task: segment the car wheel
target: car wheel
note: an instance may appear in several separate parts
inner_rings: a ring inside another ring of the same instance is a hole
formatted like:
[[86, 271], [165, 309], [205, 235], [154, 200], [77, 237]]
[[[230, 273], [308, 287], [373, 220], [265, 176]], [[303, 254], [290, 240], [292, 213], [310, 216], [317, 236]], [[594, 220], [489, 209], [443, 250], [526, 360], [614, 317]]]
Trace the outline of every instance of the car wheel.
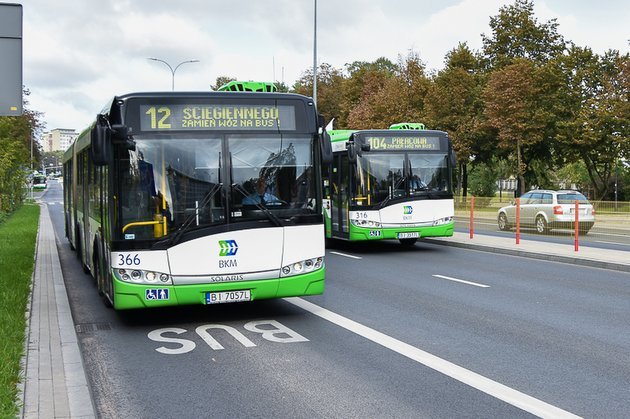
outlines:
[[502, 213], [498, 215], [498, 226], [501, 231], [506, 231], [510, 229], [510, 224], [509, 226], [506, 214]]
[[539, 215], [536, 219], [536, 224], [535, 222], [536, 230], [539, 234], [547, 233], [548, 229], [547, 223], [545, 219], [542, 215]]

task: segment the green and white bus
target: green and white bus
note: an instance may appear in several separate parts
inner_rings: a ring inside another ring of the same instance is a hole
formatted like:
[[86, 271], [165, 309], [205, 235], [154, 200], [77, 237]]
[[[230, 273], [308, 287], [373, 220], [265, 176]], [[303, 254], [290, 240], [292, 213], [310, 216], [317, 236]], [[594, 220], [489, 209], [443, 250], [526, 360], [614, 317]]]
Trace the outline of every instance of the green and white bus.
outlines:
[[66, 235], [86, 271], [94, 277], [107, 305], [120, 309], [250, 301], [259, 299], [320, 294], [324, 291], [324, 228], [322, 210], [321, 163], [332, 158], [329, 140], [312, 99], [294, 94], [219, 91], [203, 92], [133, 93], [115, 97], [89, 128], [83, 131], [64, 156], [64, 194]]
[[326, 237], [354, 241], [396, 239], [405, 245], [412, 245], [421, 237], [452, 236], [454, 227], [453, 172], [455, 157], [451, 142], [445, 131], [424, 130], [424, 124], [412, 123], [393, 124], [388, 130], [330, 130], [334, 158], [331, 165], [325, 167], [324, 182], [324, 204], [326, 228]]
[[47, 187], [47, 177], [44, 175], [37, 173], [32, 176], [32, 189], [35, 190], [45, 190]]

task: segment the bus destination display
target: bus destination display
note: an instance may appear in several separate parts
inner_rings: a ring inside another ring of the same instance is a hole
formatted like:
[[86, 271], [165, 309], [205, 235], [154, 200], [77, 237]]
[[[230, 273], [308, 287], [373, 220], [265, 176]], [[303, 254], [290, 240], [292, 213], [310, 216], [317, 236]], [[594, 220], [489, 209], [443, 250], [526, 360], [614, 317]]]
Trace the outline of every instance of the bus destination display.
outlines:
[[295, 116], [295, 108], [291, 106], [278, 106], [235, 104], [171, 104], [167, 105], [140, 105], [140, 111], [141, 131], [199, 130], [294, 130], [296, 125]]
[[386, 137], [376, 137], [373, 136], [369, 137], [365, 137], [372, 150], [440, 150], [440, 137], [404, 137], [400, 136]]

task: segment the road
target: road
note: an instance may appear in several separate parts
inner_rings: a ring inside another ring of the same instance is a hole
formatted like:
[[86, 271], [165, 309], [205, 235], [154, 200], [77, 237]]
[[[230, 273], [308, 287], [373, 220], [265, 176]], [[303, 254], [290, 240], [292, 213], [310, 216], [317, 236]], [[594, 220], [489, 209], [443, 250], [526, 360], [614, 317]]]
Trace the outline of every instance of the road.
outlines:
[[630, 274], [421, 243], [407, 250], [392, 242], [380, 242], [368, 246], [339, 243], [327, 250], [327, 289], [323, 296], [228, 305], [117, 313], [104, 307], [92, 279], [84, 273], [64, 237], [60, 186], [52, 185], [42, 199], [48, 203], [58, 239], [59, 254], [88, 377], [99, 415], [104, 418], [129, 417], [299, 417], [520, 417], [570, 415], [588, 417], [625, 418], [630, 410]]

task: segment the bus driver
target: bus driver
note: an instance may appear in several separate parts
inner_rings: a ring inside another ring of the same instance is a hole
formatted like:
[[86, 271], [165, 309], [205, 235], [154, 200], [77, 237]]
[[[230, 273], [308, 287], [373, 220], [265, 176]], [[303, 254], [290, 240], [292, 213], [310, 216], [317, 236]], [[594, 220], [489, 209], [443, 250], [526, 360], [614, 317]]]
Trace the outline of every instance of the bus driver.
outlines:
[[267, 205], [279, 205], [283, 202], [274, 195], [267, 191], [267, 185], [266, 180], [264, 176], [260, 176], [256, 183], [255, 191], [251, 194], [243, 199], [243, 205], [254, 205], [258, 204]]

